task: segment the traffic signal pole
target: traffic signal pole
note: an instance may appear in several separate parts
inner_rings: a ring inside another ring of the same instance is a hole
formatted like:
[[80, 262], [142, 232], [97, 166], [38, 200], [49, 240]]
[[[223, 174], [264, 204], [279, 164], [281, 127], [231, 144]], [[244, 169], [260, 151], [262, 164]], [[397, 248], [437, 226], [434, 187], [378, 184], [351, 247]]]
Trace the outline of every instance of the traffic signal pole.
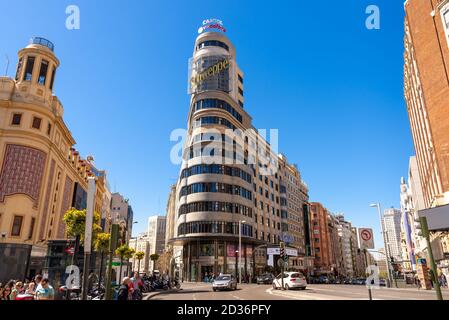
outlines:
[[442, 294], [440, 286], [438, 279], [438, 275], [436, 265], [434, 259], [432, 250], [431, 246], [430, 237], [428, 226], [427, 219], [426, 217], [420, 217], [420, 221], [422, 230], [422, 234], [426, 240], [428, 254], [429, 256], [430, 264], [433, 275], [432, 279], [431, 279], [434, 285], [434, 287], [436, 291], [438, 300], [443, 300]]
[[[366, 283], [366, 284], [368, 287], [369, 300], [372, 300], [372, 296], [371, 283]], [[364, 251], [365, 258], [367, 269], [369, 265], [368, 254], [367, 256], [367, 251], [366, 249], [362, 250]], [[369, 276], [369, 274], [367, 278], [368, 280]]]

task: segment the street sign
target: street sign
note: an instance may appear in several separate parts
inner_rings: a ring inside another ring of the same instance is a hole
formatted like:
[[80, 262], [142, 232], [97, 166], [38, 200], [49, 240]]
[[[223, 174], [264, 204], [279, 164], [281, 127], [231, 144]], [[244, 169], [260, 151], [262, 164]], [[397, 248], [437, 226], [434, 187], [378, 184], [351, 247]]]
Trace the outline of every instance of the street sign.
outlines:
[[75, 250], [73, 246], [71, 246], [69, 247], [64, 250], [67, 254], [72, 255], [74, 254], [74, 250]]
[[374, 243], [373, 232], [371, 228], [358, 228], [359, 244], [360, 248], [363, 249], [374, 249]]

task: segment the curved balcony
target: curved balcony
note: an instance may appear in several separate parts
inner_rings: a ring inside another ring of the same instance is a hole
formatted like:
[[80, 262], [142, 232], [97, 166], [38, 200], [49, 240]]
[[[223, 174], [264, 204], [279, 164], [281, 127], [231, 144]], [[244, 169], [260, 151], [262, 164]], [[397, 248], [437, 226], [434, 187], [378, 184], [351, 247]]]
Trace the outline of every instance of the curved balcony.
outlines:
[[36, 44], [44, 46], [51, 50], [53, 53], [54, 51], [54, 44], [50, 41], [47, 39], [40, 37], [32, 37], [30, 40], [30, 44]]

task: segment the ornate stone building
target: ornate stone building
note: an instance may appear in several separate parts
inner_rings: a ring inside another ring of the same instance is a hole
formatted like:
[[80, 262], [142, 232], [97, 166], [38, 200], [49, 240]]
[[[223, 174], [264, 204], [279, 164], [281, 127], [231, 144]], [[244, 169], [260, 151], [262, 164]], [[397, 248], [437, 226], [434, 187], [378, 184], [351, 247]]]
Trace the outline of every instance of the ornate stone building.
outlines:
[[54, 45], [44, 38], [33, 38], [27, 47], [19, 51], [15, 78], [0, 77], [0, 259], [0, 282], [12, 276], [25, 275], [31, 270], [39, 273], [43, 265], [33, 265], [33, 257], [37, 259], [45, 257], [49, 241], [66, 239], [63, 215], [71, 207], [85, 208], [87, 184], [87, 177], [95, 174], [98, 178], [95, 210], [102, 214], [104, 227], [109, 223], [109, 209], [107, 185], [105, 172], [96, 170], [91, 160], [84, 160], [74, 148], [75, 141], [63, 119], [63, 105], [53, 93], [57, 69], [60, 63], [54, 52]]

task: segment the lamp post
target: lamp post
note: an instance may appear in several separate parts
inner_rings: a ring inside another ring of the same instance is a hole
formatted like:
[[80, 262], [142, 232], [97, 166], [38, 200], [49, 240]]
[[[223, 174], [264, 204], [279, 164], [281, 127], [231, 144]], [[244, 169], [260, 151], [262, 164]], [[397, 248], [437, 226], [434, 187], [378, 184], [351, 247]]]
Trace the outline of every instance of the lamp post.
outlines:
[[[382, 236], [384, 241], [386, 266], [387, 268], [389, 286], [391, 286], [392, 282], [392, 271], [390, 267], [390, 257], [389, 248], [387, 244], [386, 235], [386, 233], [384, 229], [384, 224], [382, 220], [381, 208], [380, 203], [374, 203], [376, 204], [371, 204], [370, 207], [377, 207], [377, 209], [380, 221], [381, 227]], [[395, 279], [395, 285], [397, 289], [397, 284]]]
[[244, 220], [239, 220], [239, 252], [238, 263], [238, 267], [239, 283], [241, 283], [241, 262], [242, 264], [241, 257], [241, 253], [242, 249], [241, 247], [241, 243], [242, 231], [241, 233], [242, 227], [242, 223], [246, 223], [246, 221]]
[[[135, 246], [134, 250], [136, 254], [137, 251], [137, 244], [138, 238], [137, 236], [133, 239], [135, 239]], [[132, 271], [135, 271], [135, 257], [134, 255], [133, 260]], [[138, 223], [138, 221], [135, 221], [134, 220], [133, 225]]]

